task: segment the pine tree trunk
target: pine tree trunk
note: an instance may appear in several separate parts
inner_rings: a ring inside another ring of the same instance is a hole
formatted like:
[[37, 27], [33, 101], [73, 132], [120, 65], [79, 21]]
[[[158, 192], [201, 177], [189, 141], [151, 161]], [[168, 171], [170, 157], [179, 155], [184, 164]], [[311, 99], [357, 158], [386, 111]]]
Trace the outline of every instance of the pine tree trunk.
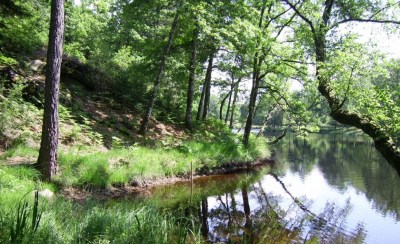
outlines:
[[192, 115], [194, 96], [195, 77], [196, 67], [197, 43], [197, 40], [199, 32], [197, 25], [193, 31], [192, 48], [190, 63], [189, 68], [189, 79], [188, 84], [187, 99], [187, 103], [185, 117], [185, 122], [186, 128], [191, 131], [192, 131], [193, 127], [192, 122]]
[[209, 60], [207, 69], [206, 74], [205, 83], [206, 87], [202, 89], [205, 89], [204, 107], [203, 109], [202, 120], [204, 120], [207, 118], [209, 110], [210, 103], [211, 89], [211, 80], [213, 67], [213, 63], [215, 51], [212, 51], [209, 56]]
[[63, 34], [64, 30], [64, 0], [52, 0], [51, 5], [51, 15], [48, 46], [47, 57], [47, 66], [45, 84], [45, 99], [42, 130], [41, 142], [38, 159], [36, 165], [42, 174], [44, 179], [51, 180], [55, 175], [57, 171], [58, 143], [58, 108], [59, 86], [62, 57]]
[[179, 18], [178, 9], [177, 10], [174, 19], [172, 23], [171, 28], [169, 34], [168, 41], [164, 49], [159, 65], [152, 93], [150, 97], [149, 102], [142, 120], [141, 125], [139, 132], [139, 134], [145, 136], [154, 105], [157, 97], [159, 86], [163, 76], [164, 70], [166, 65], [166, 61], [171, 47], [172, 45], [177, 28]]

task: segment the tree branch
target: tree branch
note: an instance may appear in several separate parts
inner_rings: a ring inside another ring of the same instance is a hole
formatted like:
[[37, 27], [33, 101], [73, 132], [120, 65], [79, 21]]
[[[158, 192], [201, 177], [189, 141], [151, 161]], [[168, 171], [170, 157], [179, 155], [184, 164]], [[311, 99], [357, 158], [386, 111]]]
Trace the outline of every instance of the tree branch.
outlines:
[[324, 10], [322, 18], [325, 25], [326, 27], [327, 25], [331, 15], [331, 13], [333, 6], [334, 0], [326, 0], [325, 5], [326, 6]]
[[309, 25], [311, 30], [314, 35], [316, 31], [315, 30], [313, 23], [307, 18], [297, 9], [295, 5], [294, 5], [290, 2], [288, 0], [284, 0], [282, 1], [289, 5], [298, 16], [302, 19]]
[[345, 19], [336, 23], [337, 26], [344, 23], [353, 22], [365, 22], [374, 23], [389, 24], [393, 24], [400, 25], [400, 21], [392, 20], [378, 20], [368, 19], [352, 18], [348, 18], [350, 19]]

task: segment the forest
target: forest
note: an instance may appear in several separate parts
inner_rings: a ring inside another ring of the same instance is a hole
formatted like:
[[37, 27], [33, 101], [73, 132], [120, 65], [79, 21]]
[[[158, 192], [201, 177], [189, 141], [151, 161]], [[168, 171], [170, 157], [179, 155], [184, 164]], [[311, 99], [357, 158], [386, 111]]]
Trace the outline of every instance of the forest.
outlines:
[[[352, 187], [366, 196], [365, 201], [374, 206], [371, 210], [394, 218], [395, 227], [400, 225], [400, 191], [393, 190], [400, 180], [400, 2], [390, 0], [70, 0], [1, 0], [0, 9], [0, 243], [289, 243], [372, 243], [374, 228], [366, 222], [344, 225], [354, 203], [350, 198], [340, 206], [327, 202], [324, 208], [315, 208], [307, 193], [297, 196], [287, 172], [297, 172], [305, 180], [319, 169], [331, 187], [345, 191]], [[277, 187], [292, 205], [286, 208], [278, 198]], [[266, 189], [266, 182], [275, 184], [275, 189]], [[395, 237], [384, 242], [397, 243]]]

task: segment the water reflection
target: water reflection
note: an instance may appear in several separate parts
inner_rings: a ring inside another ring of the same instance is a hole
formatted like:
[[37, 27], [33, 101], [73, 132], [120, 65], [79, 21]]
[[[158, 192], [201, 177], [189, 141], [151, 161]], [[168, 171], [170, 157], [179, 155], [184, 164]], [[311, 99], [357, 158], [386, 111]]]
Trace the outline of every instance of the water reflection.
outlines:
[[288, 171], [298, 174], [303, 179], [309, 176], [311, 171], [317, 167], [319, 169], [330, 186], [343, 192], [353, 188], [358, 192], [363, 193], [373, 206], [373, 208], [383, 214], [393, 216], [398, 222], [400, 219], [400, 188], [395, 186], [400, 186], [400, 178], [396, 173], [380, 155], [375, 149], [372, 143], [368, 138], [358, 136], [347, 136], [341, 134], [337, 135], [309, 135], [307, 140], [295, 140], [292, 135], [277, 151], [274, 159], [278, 162], [279, 171], [284, 174]]
[[[348, 231], [344, 226], [345, 220], [350, 208], [349, 202], [342, 207], [331, 204], [327, 205], [318, 215], [307, 208], [309, 203], [305, 197], [297, 198], [292, 195], [278, 176], [265, 169], [261, 172], [242, 175], [232, 175], [208, 177], [195, 180], [193, 186], [189, 183], [183, 183], [156, 189], [149, 201], [163, 208], [174, 209], [184, 212], [186, 216], [190, 216], [198, 219], [202, 235], [206, 239], [211, 242], [222, 242], [239, 243], [243, 242], [256, 243], [277, 243], [310, 240], [329, 243], [338, 241], [347, 243], [362, 241], [365, 236], [365, 230], [361, 224], [355, 230]], [[275, 181], [286, 194], [281, 195], [271, 192], [272, 188], [266, 190], [266, 179]], [[168, 201], [173, 191], [179, 197], [180, 201]]]
[[235, 174], [214, 176], [195, 179], [192, 186], [189, 182], [155, 189], [148, 201], [168, 211], [175, 209], [198, 219], [198, 225], [204, 238], [211, 242], [250, 243], [302, 243], [306, 242], [323, 243], [400, 243], [399, 229], [400, 201], [400, 180], [395, 171], [382, 160], [369, 141], [362, 137], [314, 135], [306, 139], [296, 139], [291, 135], [276, 150], [275, 156], [276, 164], [272, 169], [268, 167], [257, 171], [239, 175]]

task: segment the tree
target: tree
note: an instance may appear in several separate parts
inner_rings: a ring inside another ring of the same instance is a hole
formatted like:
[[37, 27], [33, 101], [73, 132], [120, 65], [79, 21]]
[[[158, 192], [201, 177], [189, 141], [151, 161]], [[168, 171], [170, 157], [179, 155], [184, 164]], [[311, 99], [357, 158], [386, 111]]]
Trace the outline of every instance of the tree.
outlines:
[[[333, 78], [336, 71], [330, 67], [330, 62], [333, 58], [328, 51], [329, 45], [340, 45], [340, 42], [333, 43], [329, 38], [329, 34], [338, 27], [344, 24], [352, 22], [365, 22], [385, 24], [400, 24], [398, 19], [398, 14], [393, 16], [391, 13], [398, 13], [399, 3], [384, 3], [384, 1], [352, 1], [328, 0], [312, 2], [308, 2], [303, 4], [294, 3], [288, 0], [283, 0], [306, 25], [299, 31], [306, 32], [313, 50], [316, 62], [316, 78], [318, 82], [318, 90], [328, 103], [331, 117], [341, 123], [359, 128], [373, 139], [376, 148], [397, 171], [400, 175], [400, 152], [393, 140], [383, 128], [371, 117], [359, 112], [346, 109], [345, 103], [348, 99], [340, 99], [333, 84]], [[310, 13], [310, 9], [319, 10], [317, 14], [314, 11]]]
[[283, 65], [284, 57], [291, 55], [289, 51], [284, 51], [292, 49], [291, 47], [278, 41], [278, 37], [282, 34], [283, 30], [290, 24], [294, 17], [294, 15], [285, 15], [288, 11], [287, 9], [283, 9], [279, 2], [263, 0], [259, 9], [260, 13], [256, 30], [255, 48], [252, 55], [252, 84], [249, 101], [248, 113], [243, 138], [243, 143], [246, 147], [248, 144], [254, 117], [256, 113], [256, 103], [259, 96], [259, 92], [261, 85], [271, 79], [269, 76], [273, 76], [280, 73]]
[[171, 25], [171, 28], [169, 34], [168, 40], [163, 52], [158, 68], [156, 78], [154, 84], [153, 90], [144, 115], [142, 120], [141, 125], [139, 132], [139, 134], [143, 135], [144, 136], [147, 130], [148, 125], [157, 96], [158, 90], [164, 71], [166, 65], [166, 61], [172, 45], [177, 28], [179, 17], [179, 6], [176, 11], [175, 16]]
[[211, 82], [213, 65], [215, 52], [216, 51], [212, 50], [209, 55], [208, 64], [207, 68], [206, 75], [203, 86], [202, 96], [202, 99], [204, 95], [204, 102], [200, 101], [199, 109], [197, 118], [200, 119], [200, 114], [202, 110], [202, 114], [201, 116], [202, 120], [206, 119], [208, 115], [210, 107], [211, 91]]
[[192, 120], [192, 113], [193, 107], [194, 93], [195, 81], [196, 65], [197, 45], [197, 41], [199, 33], [199, 30], [197, 24], [194, 25], [196, 25], [193, 30], [191, 55], [189, 67], [189, 77], [188, 86], [186, 110], [185, 116], [185, 120], [186, 128], [191, 131], [193, 129]]
[[58, 106], [59, 86], [62, 56], [62, 50], [64, 26], [64, 0], [52, 0], [51, 5], [51, 14], [48, 46], [47, 55], [47, 66], [45, 84], [45, 99], [42, 130], [41, 143], [37, 165], [42, 174], [44, 179], [51, 180], [56, 173], [57, 169], [58, 141]]
[[42, 48], [48, 41], [48, 35], [49, 14], [48, 1], [42, 0], [27, 0], [23, 1], [19, 0], [2, 0], [0, 3], [0, 51], [6, 53], [15, 53], [15, 50], [24, 55], [29, 55], [33, 52], [38, 50], [38, 48]]

